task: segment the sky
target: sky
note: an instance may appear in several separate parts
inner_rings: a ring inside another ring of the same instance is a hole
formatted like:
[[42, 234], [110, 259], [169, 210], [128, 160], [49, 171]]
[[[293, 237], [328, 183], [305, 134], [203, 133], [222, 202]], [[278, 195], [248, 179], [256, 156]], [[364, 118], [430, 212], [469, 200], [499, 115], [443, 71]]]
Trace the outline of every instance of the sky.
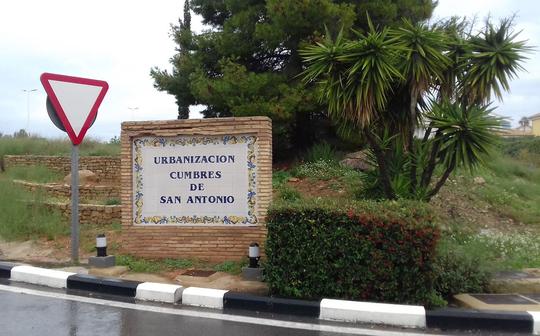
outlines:
[[[46, 94], [38, 78], [44, 72], [55, 73], [104, 80], [109, 83], [109, 90], [101, 106], [95, 123], [86, 135], [106, 141], [120, 135], [120, 122], [130, 120], [155, 120], [174, 119], [178, 113], [174, 97], [156, 90], [149, 74], [152, 66], [170, 70], [169, 60], [175, 53], [175, 45], [170, 36], [170, 25], [177, 22], [182, 15], [183, 0], [158, 0], [154, 1], [132, 0], [101, 0], [85, 1], [63, 0], [19, 0], [15, 1], [3, 1], [0, 13], [0, 133], [11, 134], [21, 129], [28, 129], [30, 133], [50, 137], [66, 137], [65, 133], [57, 129], [49, 119], [45, 108]], [[528, 40], [529, 45], [540, 47], [540, 2], [533, 0], [440, 0], [432, 20], [452, 16], [476, 16], [480, 21], [489, 15], [494, 19], [515, 14], [516, 31], [521, 30], [520, 39]], [[519, 79], [512, 81], [510, 94], [505, 94], [503, 102], [496, 102], [498, 114], [511, 118], [515, 127], [521, 117], [540, 113], [540, 64], [539, 51], [533, 51], [524, 65], [528, 72], [519, 73]], [[195, 15], [192, 20], [192, 29], [200, 32], [203, 28]], [[200, 117], [196, 107], [192, 110], [191, 117]]]

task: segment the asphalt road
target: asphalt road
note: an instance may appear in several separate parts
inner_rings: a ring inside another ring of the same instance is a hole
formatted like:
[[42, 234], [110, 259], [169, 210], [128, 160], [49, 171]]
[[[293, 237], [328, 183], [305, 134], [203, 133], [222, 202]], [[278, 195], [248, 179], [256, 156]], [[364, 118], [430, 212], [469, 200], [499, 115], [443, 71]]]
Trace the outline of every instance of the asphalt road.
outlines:
[[[250, 336], [259, 335], [263, 336], [278, 335], [304, 336], [313, 335], [341, 335], [339, 333], [279, 327], [280, 322], [275, 320], [276, 326], [247, 323], [211, 318], [177, 315], [157, 311], [164, 310], [159, 307], [147, 306], [147, 309], [156, 309], [156, 311], [141, 310], [79, 301], [66, 300], [64, 295], [59, 294], [60, 298], [38, 296], [30, 294], [9, 292], [0, 290], [0, 335], [38, 335], [42, 336], [70, 335], [122, 336], [155, 335], [163, 336], [170, 335], [181, 336], [198, 335], [223, 335]], [[135, 305], [118, 302], [110, 302], [117, 305], [134, 306]], [[192, 311], [196, 315], [204, 316], [209, 313]], [[177, 311], [181, 313], [186, 313], [182, 310]], [[223, 315], [226, 319], [231, 316]]]
[[319, 335], [324, 336], [352, 335], [395, 336], [403, 335], [416, 336], [434, 335], [430, 332], [378, 329], [358, 325], [320, 322], [314, 319], [274, 319], [266, 317], [226, 314], [213, 310], [177, 308], [170, 306], [147, 305], [105, 300], [97, 298], [74, 296], [65, 293], [36, 289], [0, 285], [0, 335], [5, 336], [31, 335], [48, 336], [80, 336], [84, 335], [111, 336], [173, 335], [178, 336], [200, 335], [211, 336], [217, 335], [230, 336], [276, 336], [280, 335], [303, 336]]

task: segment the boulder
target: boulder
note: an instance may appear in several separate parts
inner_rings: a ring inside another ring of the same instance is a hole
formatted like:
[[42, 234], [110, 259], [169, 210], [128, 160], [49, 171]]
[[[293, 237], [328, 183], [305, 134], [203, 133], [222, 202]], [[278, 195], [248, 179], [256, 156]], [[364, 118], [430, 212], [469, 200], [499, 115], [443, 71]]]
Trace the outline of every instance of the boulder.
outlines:
[[482, 185], [486, 184], [486, 180], [482, 177], [478, 176], [473, 179], [473, 182], [478, 185]]
[[[79, 185], [96, 185], [99, 181], [97, 175], [93, 172], [89, 170], [79, 170]], [[65, 184], [70, 185], [71, 185], [71, 174], [68, 174], [63, 180]]]
[[340, 163], [344, 166], [349, 167], [358, 170], [363, 171], [367, 171], [373, 168], [369, 162], [367, 158], [367, 152], [367, 150], [360, 151], [347, 154], [344, 159]]

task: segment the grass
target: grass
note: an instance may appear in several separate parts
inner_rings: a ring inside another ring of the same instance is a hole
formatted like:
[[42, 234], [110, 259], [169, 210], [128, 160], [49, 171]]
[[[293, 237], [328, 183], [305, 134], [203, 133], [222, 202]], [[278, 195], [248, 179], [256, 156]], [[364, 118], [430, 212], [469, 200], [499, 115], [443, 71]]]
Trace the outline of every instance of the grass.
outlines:
[[285, 185], [281, 186], [278, 192], [278, 196], [281, 200], [288, 201], [297, 201], [301, 199], [302, 197], [299, 191], [298, 191], [292, 187]]
[[44, 195], [40, 193], [31, 193], [20, 186], [16, 185], [8, 178], [4, 174], [0, 174], [0, 207], [0, 237], [7, 240], [21, 240], [36, 239], [40, 237], [45, 237], [50, 240], [55, 239], [60, 236], [65, 236], [70, 232], [67, 224], [58, 212], [39, 204], [44, 201]]
[[318, 161], [337, 161], [338, 156], [336, 152], [331, 145], [325, 142], [321, 142], [314, 145], [305, 153], [304, 158], [306, 162], [314, 163]]
[[174, 259], [170, 258], [161, 260], [157, 260], [133, 257], [128, 255], [118, 255], [116, 264], [126, 266], [133, 272], [142, 273], [159, 273], [168, 272], [180, 269], [188, 269], [193, 268], [205, 270], [213, 270], [217, 272], [223, 272], [235, 275], [241, 274], [241, 268], [247, 264], [247, 262], [227, 261], [218, 264], [192, 259]]
[[213, 270], [219, 272], [223, 272], [235, 275], [239, 275], [241, 272], [243, 267], [247, 266], [247, 261], [245, 262], [233, 261], [225, 261], [225, 262], [218, 264], [213, 267]]
[[121, 203], [120, 199], [116, 198], [109, 198], [104, 201], [104, 205], [120, 205]]
[[[71, 152], [71, 142], [66, 138], [49, 139], [36, 136], [21, 136], [17, 137], [7, 136], [0, 136], [0, 159], [5, 155], [41, 155], [68, 156]], [[106, 143], [87, 137], [80, 146], [80, 156], [117, 156], [120, 152], [120, 145], [117, 141], [113, 141]]]
[[28, 181], [39, 183], [45, 183], [56, 182], [62, 179], [62, 175], [60, 173], [53, 171], [46, 167], [38, 165], [39, 166], [22, 166], [15, 169], [10, 169], [5, 172], [5, 178], [12, 179]]
[[479, 261], [491, 271], [516, 270], [526, 268], [536, 268], [540, 267], [540, 237], [529, 233], [483, 233], [485, 234], [472, 233], [459, 230], [451, 230], [441, 237], [440, 248], [456, 251]]
[[508, 157], [497, 156], [493, 158], [488, 162], [488, 166], [477, 173], [486, 179], [486, 184], [479, 187], [471, 189], [475, 196], [487, 202], [495, 208], [501, 215], [509, 217], [519, 222], [540, 227], [540, 168], [532, 166], [520, 161], [514, 160]]

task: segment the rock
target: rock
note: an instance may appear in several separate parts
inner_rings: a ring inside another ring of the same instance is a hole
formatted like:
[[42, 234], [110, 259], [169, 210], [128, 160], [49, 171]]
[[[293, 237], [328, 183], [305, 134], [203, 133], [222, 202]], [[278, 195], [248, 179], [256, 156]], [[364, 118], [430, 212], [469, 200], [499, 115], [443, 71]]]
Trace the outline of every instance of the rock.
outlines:
[[473, 179], [473, 182], [478, 185], [482, 185], [486, 184], [486, 180], [482, 177], [478, 176]]
[[345, 158], [341, 161], [339, 162], [344, 166], [349, 167], [358, 170], [363, 171], [367, 171], [371, 169], [372, 169], [372, 165], [368, 162], [367, 155], [367, 150], [362, 150], [364, 151], [360, 151], [347, 154]]
[[299, 178], [292, 177], [288, 179], [288, 182], [294, 182], [292, 183], [297, 182], [301, 181], [299, 179]]
[[[97, 175], [93, 172], [89, 170], [79, 170], [79, 185], [96, 185], [99, 181]], [[71, 185], [71, 174], [68, 174], [63, 180], [65, 184], [70, 185]]]

